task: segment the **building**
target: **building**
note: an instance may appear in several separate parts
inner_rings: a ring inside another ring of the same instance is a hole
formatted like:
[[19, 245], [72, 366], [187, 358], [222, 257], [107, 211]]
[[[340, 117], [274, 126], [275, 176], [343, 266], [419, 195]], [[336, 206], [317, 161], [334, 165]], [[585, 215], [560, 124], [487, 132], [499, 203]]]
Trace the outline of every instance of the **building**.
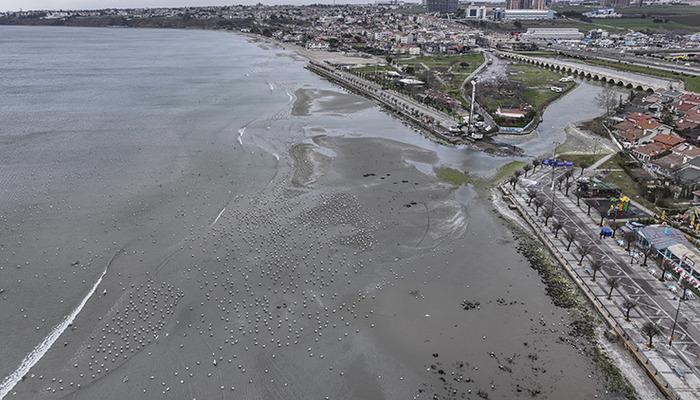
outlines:
[[603, 6], [612, 8], [613, 7], [629, 7], [631, 2], [630, 0], [606, 0], [603, 2]]
[[[585, 35], [576, 28], [530, 28], [523, 34], [523, 38], [531, 40], [545, 40], [550, 41], [554, 40], [561, 41], [580, 41]], [[517, 10], [520, 11], [535, 11], [533, 10]]]
[[588, 12], [582, 14], [585, 16], [591, 18], [597, 19], [620, 18], [623, 16], [616, 12], [614, 8], [607, 8], [605, 9], [599, 9]]
[[506, 9], [523, 9], [523, 0], [506, 0]]
[[456, 13], [458, 9], [458, 0], [426, 0], [427, 11], [431, 13]]
[[505, 9], [502, 15], [502, 19], [507, 20], [549, 20], [554, 19], [554, 10], [542, 10], [520, 9]]
[[546, 0], [506, 0], [506, 9], [520, 10], [525, 9], [546, 10]]
[[470, 5], [466, 10], [465, 14], [465, 18], [469, 19], [473, 19], [480, 20], [486, 19], [486, 7], [482, 6]]

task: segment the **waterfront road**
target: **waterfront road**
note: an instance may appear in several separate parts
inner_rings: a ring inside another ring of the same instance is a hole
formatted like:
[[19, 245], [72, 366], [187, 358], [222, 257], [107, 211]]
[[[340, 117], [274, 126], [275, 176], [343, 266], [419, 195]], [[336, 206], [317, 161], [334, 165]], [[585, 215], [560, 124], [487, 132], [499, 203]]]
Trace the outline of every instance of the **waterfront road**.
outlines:
[[[683, 399], [700, 399], [700, 301], [696, 299], [679, 301], [679, 288], [668, 273], [666, 281], [662, 282], [650, 272], [655, 262], [649, 257], [648, 266], [642, 266], [643, 256], [634, 247], [628, 252], [621, 237], [603, 239], [599, 238], [601, 216], [593, 209], [587, 214], [588, 208], [582, 200], [577, 207], [577, 200], [571, 191], [567, 197], [564, 190], [551, 190], [551, 180], [553, 175], [548, 167], [540, 167], [521, 180], [514, 190], [509, 184], [507, 188], [522, 211], [528, 214], [548, 236], [551, 243], [582, 279], [583, 283], [600, 302], [622, 328], [629, 339], [637, 345], [654, 367]], [[656, 339], [653, 350], [646, 347], [647, 338], [641, 334], [641, 325], [647, 321], [654, 321], [663, 331]], [[530, 188], [536, 189], [544, 203], [538, 214], [533, 206], [529, 206], [527, 193]], [[622, 305], [624, 299], [632, 299], [638, 304], [632, 311], [630, 321], [624, 321], [625, 310]], [[594, 259], [604, 260], [604, 266], [593, 281], [589, 262]], [[580, 256], [579, 249], [586, 244], [594, 249], [579, 266]], [[576, 232], [576, 240], [568, 252], [564, 231]], [[550, 218], [548, 227], [544, 227], [543, 209], [553, 207], [554, 216]], [[669, 344], [669, 337], [679, 303], [680, 308], [672, 346]], [[551, 228], [554, 220], [560, 221], [564, 227], [555, 238]], [[607, 280], [612, 278], [618, 280], [619, 286], [612, 291], [612, 296], [608, 299], [610, 288]], [[565, 173], [564, 168], [554, 172], [554, 178]]]

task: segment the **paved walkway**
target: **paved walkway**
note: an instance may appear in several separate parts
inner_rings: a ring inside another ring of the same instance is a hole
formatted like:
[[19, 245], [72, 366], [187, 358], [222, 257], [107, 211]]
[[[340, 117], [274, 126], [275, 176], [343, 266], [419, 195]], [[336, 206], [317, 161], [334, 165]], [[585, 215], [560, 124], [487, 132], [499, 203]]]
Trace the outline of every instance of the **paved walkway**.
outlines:
[[[540, 216], [535, 215], [535, 208], [528, 206], [527, 188], [517, 184], [515, 190], [506, 186], [519, 208], [532, 220], [563, 263], [574, 272], [578, 284], [593, 296], [597, 307], [601, 307], [632, 345], [631, 351], [647, 362], [646, 366], [663, 378], [675, 394], [674, 398], [700, 400], [700, 300], [680, 301], [670, 288], [677, 286], [672, 278], [663, 283], [648, 271], [655, 261], [648, 260], [649, 266], [642, 266], [643, 256], [633, 249], [629, 253], [619, 237], [615, 239], [600, 239], [598, 235], [600, 216], [594, 209], [587, 215], [587, 206], [578, 207], [573, 193], [567, 196], [561, 191], [554, 190], [554, 217], [549, 219], [549, 227], [545, 227], [541, 210], [552, 205], [552, 194], [550, 190], [551, 170], [542, 167], [527, 177], [527, 183], [538, 191], [547, 204], [540, 209]], [[655, 348], [649, 349], [646, 345], [648, 339], [641, 334], [640, 328], [645, 321], [652, 321], [662, 328], [663, 333], [655, 338]], [[632, 299], [638, 304], [630, 314], [630, 321], [625, 321], [622, 303], [626, 299]], [[602, 259], [606, 264], [593, 280], [589, 262], [593, 259]], [[668, 344], [673, 318], [680, 303], [680, 311], [672, 347]], [[590, 255], [585, 257], [582, 265], [578, 265], [580, 258], [579, 250], [583, 244], [591, 245], [594, 249]], [[564, 230], [575, 232], [577, 237], [569, 252], [563, 234]], [[565, 226], [555, 239], [551, 230], [552, 222], [555, 218]], [[618, 278], [620, 283], [608, 300], [608, 278]], [[563, 169], [556, 175], [565, 173]]]

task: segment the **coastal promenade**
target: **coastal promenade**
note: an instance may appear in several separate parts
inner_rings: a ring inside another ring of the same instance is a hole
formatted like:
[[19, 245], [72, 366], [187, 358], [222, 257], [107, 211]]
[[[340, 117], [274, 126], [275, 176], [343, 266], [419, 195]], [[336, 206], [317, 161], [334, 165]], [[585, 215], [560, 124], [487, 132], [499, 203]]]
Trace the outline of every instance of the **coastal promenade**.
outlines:
[[[602, 239], [598, 236], [600, 216], [594, 209], [588, 216], [586, 208], [577, 206], [577, 200], [572, 196], [550, 188], [551, 169], [541, 167], [514, 187], [508, 185], [500, 186], [504, 195], [515, 207], [587, 297], [602, 317], [657, 386], [670, 399], [700, 400], [700, 307], [698, 300], [682, 300], [669, 288], [675, 286], [672, 277], [663, 283], [641, 264], [642, 260], [635, 248], [627, 251], [624, 243], [614, 239]], [[642, 334], [641, 326], [649, 320], [661, 328], [661, 334], [655, 338], [653, 347], [648, 348], [648, 338]], [[527, 194], [530, 189], [536, 189], [544, 203], [539, 212], [531, 202]], [[594, 281], [591, 260], [604, 260], [604, 265]], [[547, 225], [542, 211], [550, 206], [554, 212]], [[635, 304], [626, 320], [625, 300], [632, 300]], [[576, 237], [570, 247], [564, 233], [575, 232]], [[678, 314], [672, 345], [668, 344], [677, 310]], [[556, 235], [551, 228], [555, 220], [564, 226]], [[580, 251], [585, 245], [593, 249], [590, 254], [582, 256]], [[618, 282], [616, 286], [611, 288], [610, 281]], [[649, 265], [654, 262], [649, 258]]]

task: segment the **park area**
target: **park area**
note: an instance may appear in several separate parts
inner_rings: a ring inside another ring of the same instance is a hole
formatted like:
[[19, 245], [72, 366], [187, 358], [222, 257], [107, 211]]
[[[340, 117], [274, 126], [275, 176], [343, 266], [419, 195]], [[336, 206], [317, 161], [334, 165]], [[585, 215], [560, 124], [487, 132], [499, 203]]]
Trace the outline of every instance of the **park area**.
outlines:
[[[502, 126], [525, 126], [534, 118], [538, 118], [549, 103], [562, 96], [576, 85], [575, 81], [559, 82], [565, 76], [557, 72], [537, 67], [533, 65], [522, 63], [511, 63], [507, 67], [505, 76], [498, 79], [481, 82], [477, 85], [477, 100], [494, 118]], [[519, 109], [527, 111], [527, 116], [523, 118], [511, 118], [501, 117], [497, 114], [499, 109]], [[561, 90], [557, 92], [552, 89], [556, 87]]]
[[[384, 87], [406, 94], [430, 106], [453, 116], [458, 116], [468, 104], [462, 93], [462, 84], [472, 73], [484, 63], [484, 56], [480, 53], [469, 53], [469, 54], [403, 57], [395, 59], [387, 57], [388, 65], [359, 66], [349, 69], [352, 73], [380, 84]], [[405, 82], [414, 80], [413, 84]]]
[[419, 79], [424, 81], [431, 88], [448, 94], [459, 101], [466, 106], [466, 101], [463, 97], [461, 89], [464, 80], [480, 66], [483, 64], [484, 60], [483, 54], [479, 53], [472, 54], [432, 56], [421, 56], [410, 58], [401, 58], [397, 60], [397, 63], [402, 66], [405, 72], [414, 75]]

